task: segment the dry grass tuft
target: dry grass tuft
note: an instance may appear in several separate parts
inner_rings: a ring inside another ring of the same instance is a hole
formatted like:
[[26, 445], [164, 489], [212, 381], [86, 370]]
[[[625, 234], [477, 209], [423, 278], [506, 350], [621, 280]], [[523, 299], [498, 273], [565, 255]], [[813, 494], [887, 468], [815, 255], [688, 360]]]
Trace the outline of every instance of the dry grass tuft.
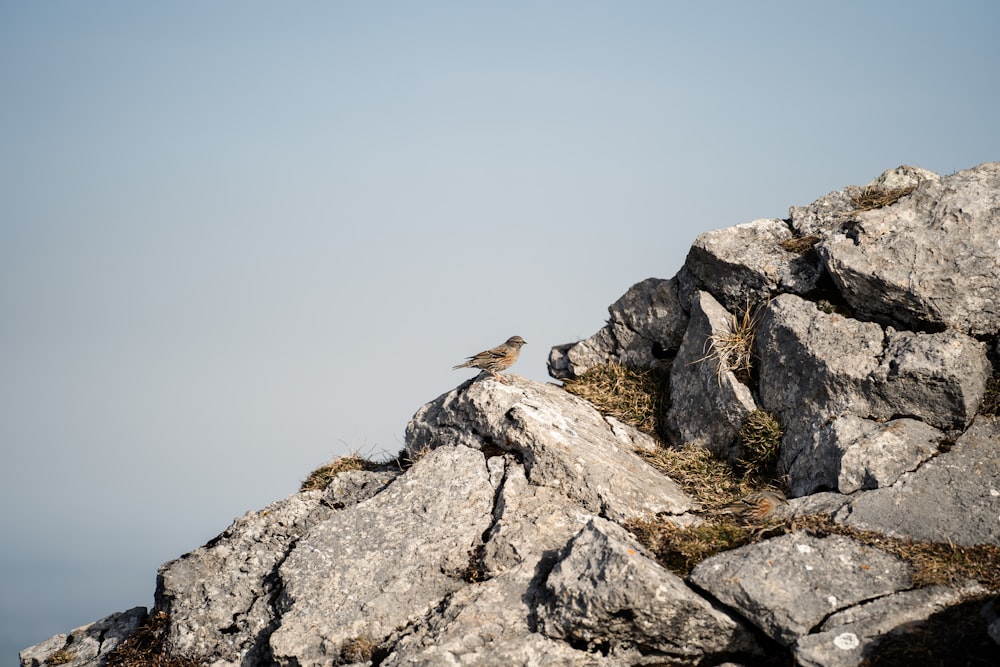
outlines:
[[891, 205], [903, 197], [910, 194], [916, 189], [916, 185], [899, 188], [886, 188], [870, 185], [860, 189], [851, 197], [851, 201], [855, 208], [853, 212], [873, 210]]
[[814, 250], [815, 245], [822, 239], [819, 236], [813, 235], [790, 238], [780, 242], [780, 247], [787, 251], [801, 255], [804, 255]]
[[354, 470], [377, 470], [385, 464], [367, 459], [355, 453], [337, 458], [313, 471], [301, 485], [300, 491], [319, 490], [326, 488], [335, 477], [344, 472]]
[[728, 517], [714, 517], [698, 527], [678, 528], [668, 520], [641, 520], [630, 522], [627, 526], [664, 566], [683, 577], [702, 560], [715, 554], [779, 535], [802, 530], [819, 537], [836, 534], [848, 537], [902, 559], [912, 565], [914, 586], [955, 585], [973, 579], [992, 591], [1000, 591], [1000, 546], [993, 545], [959, 546], [952, 544], [910, 541], [836, 524], [826, 515], [810, 515], [763, 523], [756, 527], [737, 523]]
[[697, 362], [714, 361], [718, 380], [720, 384], [726, 371], [731, 371], [743, 383], [750, 383], [754, 365], [753, 344], [760, 318], [764, 311], [764, 303], [751, 306], [748, 302], [741, 316], [731, 315], [728, 331], [712, 334], [706, 340], [707, 353]]
[[613, 363], [592, 368], [578, 378], [565, 380], [562, 388], [590, 402], [603, 414], [611, 416], [650, 434], [661, 435], [664, 431], [664, 420], [669, 402], [669, 376], [665, 370], [640, 370]]
[[987, 382], [986, 389], [979, 410], [979, 414], [987, 415], [1000, 416], [1000, 372], [995, 372]]
[[371, 661], [378, 647], [377, 643], [369, 636], [364, 635], [346, 640], [341, 648], [340, 659], [336, 664], [340, 664], [344, 665]]
[[718, 459], [706, 448], [694, 445], [686, 445], [681, 448], [658, 447], [654, 452], [636, 452], [661, 472], [679, 484], [683, 490], [704, 505], [715, 506], [734, 501], [753, 490], [741, 477], [730, 463]]
[[59, 649], [53, 653], [44, 661], [44, 665], [60, 665], [69, 663], [73, 661], [76, 655], [71, 651], [67, 649]]
[[764, 485], [777, 478], [777, 468], [782, 432], [780, 424], [772, 412], [756, 410], [749, 414], [739, 432], [739, 439], [743, 449], [743, 456], [739, 462], [744, 470], [744, 479], [754, 484]]
[[131, 636], [119, 644], [107, 654], [106, 667], [197, 667], [203, 663], [191, 658], [164, 655], [164, 642], [169, 625], [169, 617], [162, 611], [149, 616], [146, 622]]

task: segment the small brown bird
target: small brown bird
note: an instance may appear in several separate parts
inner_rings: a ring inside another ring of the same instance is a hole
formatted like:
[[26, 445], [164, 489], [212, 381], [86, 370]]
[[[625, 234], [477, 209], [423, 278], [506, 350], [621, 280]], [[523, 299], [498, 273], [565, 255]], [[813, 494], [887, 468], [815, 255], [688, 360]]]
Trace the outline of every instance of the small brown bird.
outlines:
[[454, 367], [454, 369], [465, 368], [477, 368], [487, 371], [495, 378], [503, 382], [507, 382], [497, 373], [510, 367], [517, 361], [521, 347], [527, 343], [519, 336], [512, 336], [503, 344], [469, 357], [467, 362]]
[[766, 489], [758, 492], [751, 493], [737, 502], [728, 504], [721, 508], [720, 512], [731, 514], [745, 521], [760, 521], [773, 516], [783, 506], [787, 505], [787, 500], [781, 492], [770, 489]]

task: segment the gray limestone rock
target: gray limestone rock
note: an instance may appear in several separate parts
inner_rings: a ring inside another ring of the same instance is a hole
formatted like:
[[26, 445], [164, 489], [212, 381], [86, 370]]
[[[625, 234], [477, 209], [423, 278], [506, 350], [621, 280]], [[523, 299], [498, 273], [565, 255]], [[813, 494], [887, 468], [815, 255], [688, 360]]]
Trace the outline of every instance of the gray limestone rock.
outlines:
[[608, 309], [610, 317], [606, 325], [596, 333], [583, 341], [557, 346], [551, 349], [548, 365], [550, 375], [557, 379], [579, 377], [592, 367], [613, 362], [637, 368], [654, 368], [679, 345], [686, 326], [686, 316], [679, 299], [677, 281], [650, 278], [634, 285]]
[[737, 445], [738, 433], [748, 415], [757, 408], [750, 389], [740, 381], [723, 361], [713, 356], [711, 337], [716, 334], [723, 335], [732, 333], [733, 316], [728, 312], [707, 292], [698, 292], [692, 303], [689, 325], [671, 372], [670, 382], [671, 406], [668, 412], [668, 427], [679, 442], [696, 444], [707, 448], [720, 457], [734, 460], [740, 456]]
[[876, 599], [830, 615], [817, 632], [800, 638], [793, 649], [797, 664], [807, 667], [857, 667], [867, 658], [876, 657], [880, 640], [894, 631], [903, 630], [963, 600], [965, 596], [982, 593], [986, 590], [976, 584], [959, 587], [938, 586], [901, 592]]
[[523, 461], [526, 475], [531, 484], [556, 489], [589, 512], [618, 521], [663, 513], [680, 516], [697, 506], [673, 481], [659, 473], [636, 454], [634, 441], [641, 438], [635, 430], [618, 423], [615, 428], [590, 404], [558, 387], [541, 384], [511, 375], [509, 385], [489, 378], [468, 382], [420, 408], [406, 428], [406, 450], [412, 453], [445, 445], [457, 445], [516, 453]]
[[915, 329], [948, 327], [972, 335], [995, 335], [1000, 329], [1000, 163], [988, 163], [935, 180], [923, 180], [914, 192], [891, 206], [854, 214], [847, 228], [826, 238], [817, 248], [826, 268], [849, 303], [860, 313], [883, 317]]
[[787, 646], [791, 646], [831, 614], [861, 602], [909, 588], [911, 581], [910, 567], [896, 558], [843, 536], [814, 537], [802, 532], [796, 532], [719, 554], [708, 559], [696, 566], [689, 577], [692, 582], [756, 625], [769, 636]]
[[595, 518], [569, 542], [545, 582], [547, 601], [539, 610], [539, 624], [543, 633], [552, 637], [571, 640], [590, 647], [620, 643], [642, 646], [647, 654], [657, 652], [665, 656], [693, 661], [718, 653], [753, 652], [757, 647], [746, 627], [712, 605], [685, 585], [681, 579], [658, 565], [624, 528]]
[[45, 641], [20, 652], [20, 663], [22, 667], [41, 667], [45, 665], [66, 665], [70, 667], [99, 667], [105, 664], [108, 654], [123, 641], [131, 636], [147, 619], [147, 611], [145, 607], [137, 607], [130, 610], [110, 615], [102, 619], [76, 629], [69, 633], [56, 635]]
[[329, 516], [299, 540], [279, 568], [281, 588], [276, 605], [281, 614], [280, 625], [269, 638], [274, 660], [281, 665], [334, 665], [349, 642], [362, 640], [378, 644], [398, 628], [419, 620], [462, 586], [472, 555], [490, 523], [495, 491], [482, 453], [462, 446], [441, 448], [431, 451], [379, 495]]
[[861, 529], [875, 531], [898, 537], [937, 542], [949, 542], [965, 546], [980, 544], [1000, 544], [1000, 427], [1000, 418], [980, 416], [949, 450], [930, 460], [914, 472], [903, 476], [895, 485], [861, 494], [837, 514], [837, 520]]
[[160, 567], [157, 585], [155, 610], [165, 612], [170, 620], [165, 646], [171, 653], [218, 664], [260, 663], [268, 658], [267, 640], [276, 623], [276, 614], [272, 604], [277, 584], [276, 571], [293, 545], [315, 524], [330, 516], [336, 508], [352, 505], [380, 491], [397, 473], [388, 472], [348, 471], [336, 476], [326, 490], [295, 494], [258, 512], [251, 512], [238, 519], [222, 534], [204, 546]]
[[812, 447], [803, 451], [794, 463], [794, 489], [801, 491], [825, 488], [846, 494], [892, 485], [903, 473], [915, 470], [919, 465], [937, 453], [939, 444], [946, 439], [944, 433], [920, 421], [904, 418], [882, 423], [848, 414], [835, 418], [815, 431]]
[[682, 296], [693, 299], [696, 291], [709, 291], [728, 311], [740, 313], [778, 293], [804, 294], [815, 289], [823, 271], [815, 252], [788, 249], [781, 244], [793, 241], [794, 233], [785, 221], [773, 219], [762, 219], [724, 229], [707, 232], [698, 236], [688, 253], [682, 274]]
[[[879, 325], [821, 312], [811, 303], [793, 295], [782, 295], [771, 301], [762, 318], [754, 344], [759, 362], [759, 401], [763, 408], [775, 412], [784, 430], [780, 463], [789, 475], [792, 494], [799, 495], [824, 488], [838, 488], [843, 451], [849, 449], [854, 433], [843, 434], [839, 425], [830, 426], [836, 418], [847, 415], [883, 422], [903, 416], [914, 417], [942, 430], [961, 429], [972, 419], [983, 397], [991, 369], [982, 343], [953, 331], [930, 334], [893, 330], [883, 331]], [[849, 475], [865, 474], [862, 467]]]

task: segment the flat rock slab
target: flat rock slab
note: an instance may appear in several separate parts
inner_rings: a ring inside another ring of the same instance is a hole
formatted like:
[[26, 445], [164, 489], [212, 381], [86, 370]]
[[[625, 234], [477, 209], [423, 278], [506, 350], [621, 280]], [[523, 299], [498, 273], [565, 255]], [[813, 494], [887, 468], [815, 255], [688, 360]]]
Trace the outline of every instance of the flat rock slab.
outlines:
[[833, 615], [823, 623], [818, 632], [802, 638], [795, 644], [794, 653], [797, 664], [807, 667], [856, 667], [863, 663], [864, 659], [878, 656], [878, 643], [891, 632], [925, 620], [948, 607], [961, 601], [967, 595], [986, 592], [979, 586], [968, 586], [957, 588], [936, 586], [927, 588], [901, 592], [846, 609]]
[[649, 448], [652, 438], [618, 422], [612, 424], [589, 403], [556, 386], [542, 384], [514, 376], [507, 376], [508, 384], [486, 377], [468, 382], [422, 407], [411, 420], [406, 429], [406, 449], [413, 455], [426, 449], [454, 445], [515, 453], [523, 462], [527, 479], [531, 484], [556, 489], [591, 513], [620, 522], [662, 513], [680, 515], [696, 507], [696, 503], [674, 482], [658, 472], [635, 453], [636, 448]]
[[802, 532], [796, 532], [719, 554], [700, 563], [690, 574], [691, 582], [715, 596], [718, 600], [755, 624], [769, 636], [788, 647], [807, 635], [830, 614], [862, 602], [907, 589], [911, 584], [911, 568], [899, 559], [843, 536], [814, 537]]
[[348, 642], [363, 640], [379, 643], [397, 629], [423, 617], [451, 593], [466, 585], [462, 578], [468, 568], [472, 553], [491, 522], [495, 490], [482, 453], [462, 446], [439, 448], [429, 453], [381, 493], [366, 501], [341, 511], [315, 526], [298, 542], [279, 569], [282, 588], [276, 607], [281, 611], [280, 626], [269, 638], [274, 659], [279, 665], [335, 665]]
[[681, 579], [656, 563], [626, 530], [615, 524], [596, 518], [576, 535], [561, 553], [560, 558], [545, 581], [547, 603], [539, 609], [540, 627], [546, 635], [591, 646], [627, 644], [645, 647], [647, 654], [657, 653], [676, 659], [697, 660], [712, 654], [750, 653], [759, 650], [747, 628], [691, 590]]
[[897, 537], [936, 542], [950, 542], [965, 546], [980, 544], [1000, 544], [1000, 418], [979, 416], [950, 450], [925, 463], [919, 470], [904, 476], [896, 485], [862, 493], [835, 516], [838, 521], [860, 529], [876, 531]]

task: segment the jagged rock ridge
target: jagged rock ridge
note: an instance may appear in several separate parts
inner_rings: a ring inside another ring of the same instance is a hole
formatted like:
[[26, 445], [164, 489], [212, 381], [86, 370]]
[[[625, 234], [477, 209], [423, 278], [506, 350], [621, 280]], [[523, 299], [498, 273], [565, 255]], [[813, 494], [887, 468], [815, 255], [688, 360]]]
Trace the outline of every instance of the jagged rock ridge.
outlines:
[[[622, 526], [651, 517], [681, 527], [699, 524], [705, 508], [639, 455], [661, 445], [560, 388], [513, 377], [508, 385], [486, 377], [469, 381], [420, 408], [405, 430], [411, 468], [342, 472], [323, 490], [301, 492], [240, 518], [212, 542], [160, 567], [152, 616], [166, 619], [162, 653], [214, 665], [536, 665], [753, 664], [856, 665], [877, 655], [885, 637], [964, 603], [997, 594], [975, 580], [925, 588], [905, 559], [849, 536], [794, 530], [706, 558], [685, 578], [668, 571]], [[783, 428], [779, 463], [787, 478], [791, 515], [825, 514], [838, 525], [896, 538], [1000, 547], [1000, 419], [980, 410], [995, 385], [1000, 327], [1000, 163], [991, 163], [945, 177], [908, 167], [885, 173], [872, 187], [909, 192], [890, 205], [859, 211], [857, 189], [846, 188], [791, 211], [789, 220], [762, 220], [701, 235], [676, 277], [640, 281], [609, 308], [609, 323], [587, 340], [553, 347], [549, 367], [554, 378], [574, 378], [603, 363], [669, 370], [671, 403], [665, 419], [673, 445], [697, 444], [730, 461], [744, 456], [738, 432], [750, 413], [763, 410], [775, 415]], [[22, 651], [22, 664], [102, 665], [148, 618], [138, 607]], [[754, 372], [736, 372], [707, 358], [711, 343], [752, 307]], [[1000, 643], [1000, 621], [979, 601], [992, 641]]]

